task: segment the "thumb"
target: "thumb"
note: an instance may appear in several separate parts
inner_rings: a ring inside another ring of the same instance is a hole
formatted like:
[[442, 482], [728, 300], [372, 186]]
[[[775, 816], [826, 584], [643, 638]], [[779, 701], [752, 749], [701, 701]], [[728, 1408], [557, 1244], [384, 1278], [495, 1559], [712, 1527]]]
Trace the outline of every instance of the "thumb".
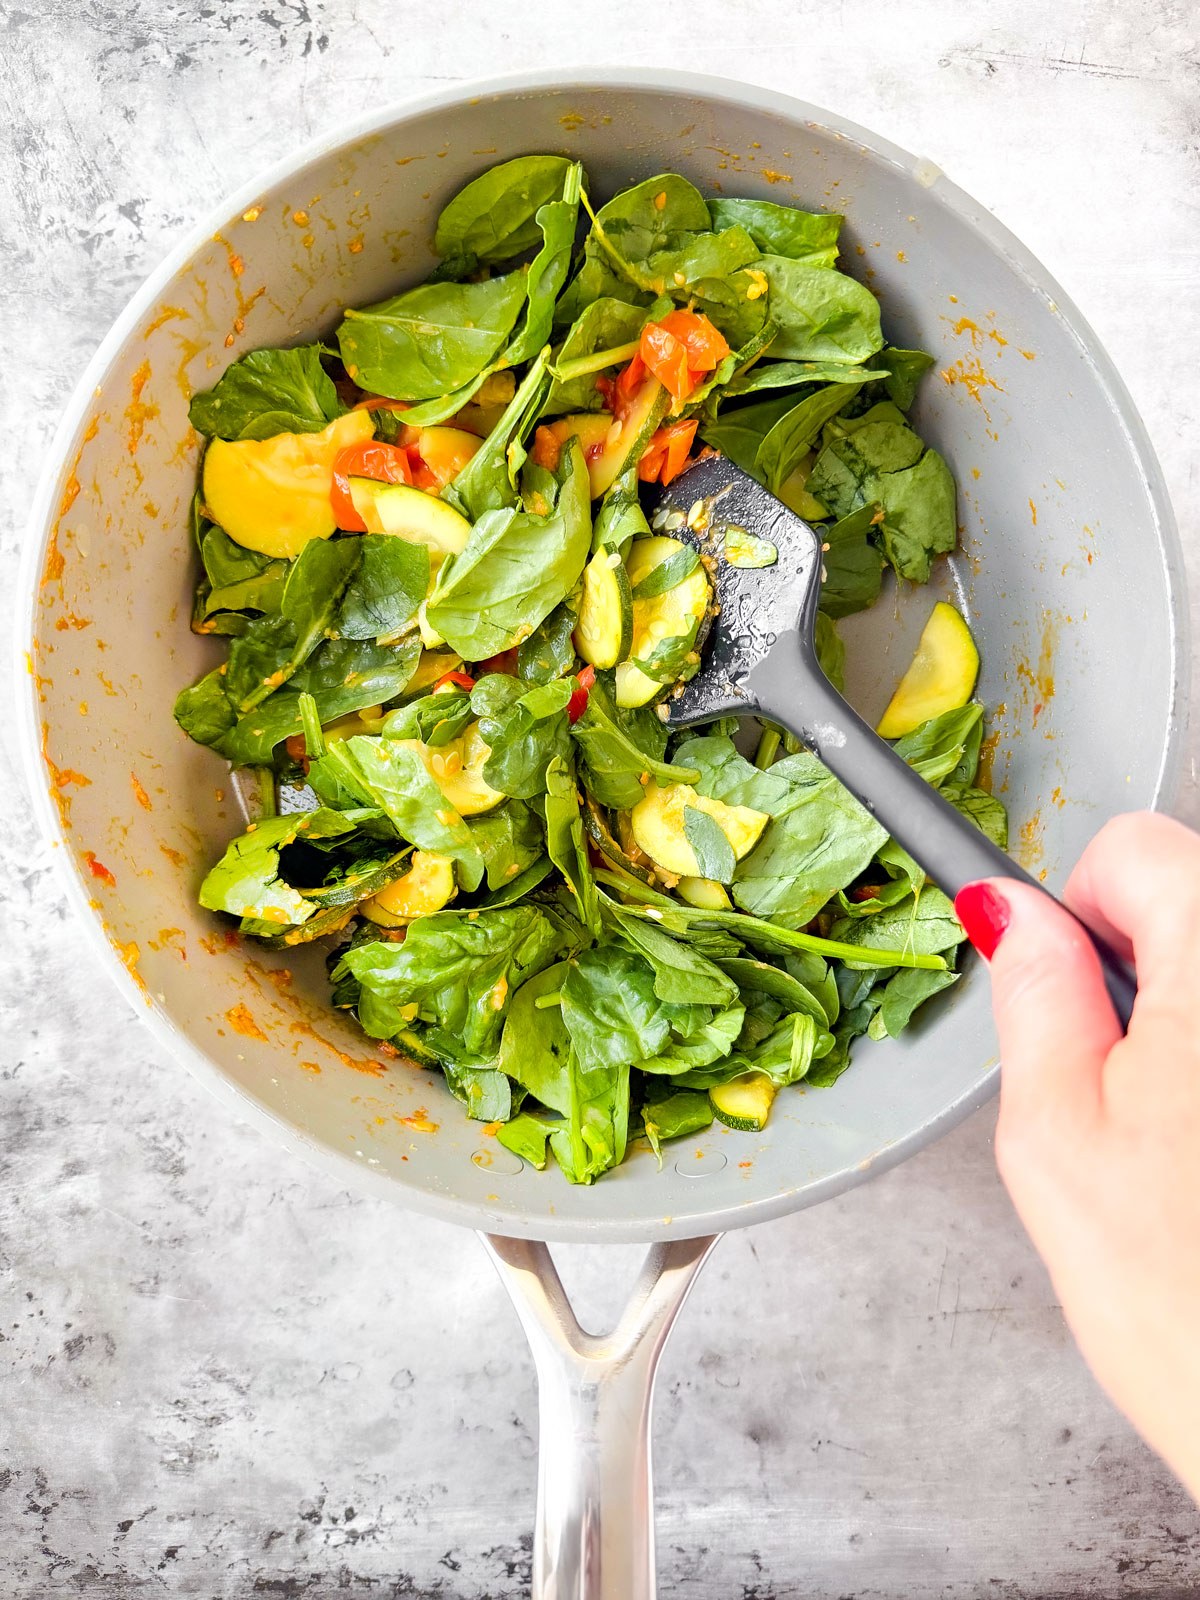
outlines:
[[1104, 986], [1102, 971], [1092, 945], [1076, 919], [1049, 896], [1028, 885], [1008, 879], [994, 879], [969, 885], [956, 897], [955, 909], [971, 941], [990, 962], [994, 1010], [1001, 1051], [1003, 1113], [1012, 1126], [1046, 1121], [1080, 1123], [1099, 1112], [1102, 1068], [1107, 1055], [1123, 1035]]

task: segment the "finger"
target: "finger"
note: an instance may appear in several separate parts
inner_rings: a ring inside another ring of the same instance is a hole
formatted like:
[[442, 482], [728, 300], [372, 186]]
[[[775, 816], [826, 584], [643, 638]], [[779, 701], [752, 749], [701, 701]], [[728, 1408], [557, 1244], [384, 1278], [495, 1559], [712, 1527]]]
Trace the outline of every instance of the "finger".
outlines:
[[1181, 978], [1189, 995], [1200, 954], [1200, 838], [1183, 824], [1160, 814], [1144, 812], [1115, 817], [1092, 839], [1068, 881], [1065, 898], [1101, 935], [1110, 935], [1115, 948], [1134, 957], [1142, 988], [1174, 988]]
[[956, 910], [973, 943], [990, 959], [993, 1000], [1002, 1061], [1002, 1112], [1008, 1123], [1079, 1123], [1097, 1117], [1101, 1102], [1101, 1077], [1105, 1057], [1123, 1035], [1108, 997], [1095, 950], [1075, 919], [1044, 893], [1013, 880], [999, 879], [966, 887], [955, 900]]

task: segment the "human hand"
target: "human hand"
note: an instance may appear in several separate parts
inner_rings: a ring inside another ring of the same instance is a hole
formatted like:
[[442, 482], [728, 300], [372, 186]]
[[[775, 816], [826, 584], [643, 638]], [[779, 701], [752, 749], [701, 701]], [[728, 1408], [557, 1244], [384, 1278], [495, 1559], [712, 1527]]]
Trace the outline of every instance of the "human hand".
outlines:
[[1116, 817], [1091, 842], [1069, 880], [1063, 899], [1137, 968], [1139, 991], [1127, 1036], [1121, 1035], [1092, 946], [1070, 917], [1034, 888], [1002, 878], [966, 887], [955, 906], [975, 946], [989, 956], [1002, 1064], [1001, 1108], [996, 1137], [997, 1164], [1022, 1220], [1045, 1261], [1083, 1355], [1110, 1396], [1195, 1495], [1200, 1499], [1200, 837], [1166, 816], [1145, 813]]

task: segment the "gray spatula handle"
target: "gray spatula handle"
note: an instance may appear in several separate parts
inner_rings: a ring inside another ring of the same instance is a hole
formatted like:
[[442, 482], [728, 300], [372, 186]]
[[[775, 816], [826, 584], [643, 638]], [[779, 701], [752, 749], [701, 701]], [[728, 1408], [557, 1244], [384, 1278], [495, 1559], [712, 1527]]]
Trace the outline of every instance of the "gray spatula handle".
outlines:
[[[764, 716], [784, 726], [809, 746], [838, 778], [864, 804], [952, 899], [968, 884], [986, 878], [1009, 878], [1049, 893], [994, 844], [869, 728], [825, 678], [803, 633], [798, 632], [780, 640], [749, 684]], [[1080, 923], [1100, 959], [1106, 987], [1122, 1027], [1127, 1028], [1136, 995], [1136, 982], [1126, 966], [1106, 942]]]

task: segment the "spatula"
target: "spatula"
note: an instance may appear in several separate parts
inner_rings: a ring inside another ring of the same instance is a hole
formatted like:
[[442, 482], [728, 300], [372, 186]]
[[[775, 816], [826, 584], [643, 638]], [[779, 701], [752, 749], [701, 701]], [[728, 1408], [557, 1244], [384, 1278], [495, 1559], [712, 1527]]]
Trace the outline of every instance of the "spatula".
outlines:
[[[667, 704], [669, 726], [684, 727], [725, 715], [759, 715], [784, 727], [810, 748], [952, 899], [966, 884], [985, 878], [1009, 878], [1048, 893], [871, 730], [830, 683], [818, 665], [814, 637], [822, 577], [822, 537], [752, 477], [718, 454], [689, 467], [664, 490], [652, 521], [655, 529], [692, 545], [706, 557], [716, 592], [717, 614], [705, 644], [701, 669]], [[1136, 993], [1136, 982], [1125, 964], [1101, 938], [1080, 923], [1100, 958], [1107, 990], [1123, 1027], [1127, 1027]]]

